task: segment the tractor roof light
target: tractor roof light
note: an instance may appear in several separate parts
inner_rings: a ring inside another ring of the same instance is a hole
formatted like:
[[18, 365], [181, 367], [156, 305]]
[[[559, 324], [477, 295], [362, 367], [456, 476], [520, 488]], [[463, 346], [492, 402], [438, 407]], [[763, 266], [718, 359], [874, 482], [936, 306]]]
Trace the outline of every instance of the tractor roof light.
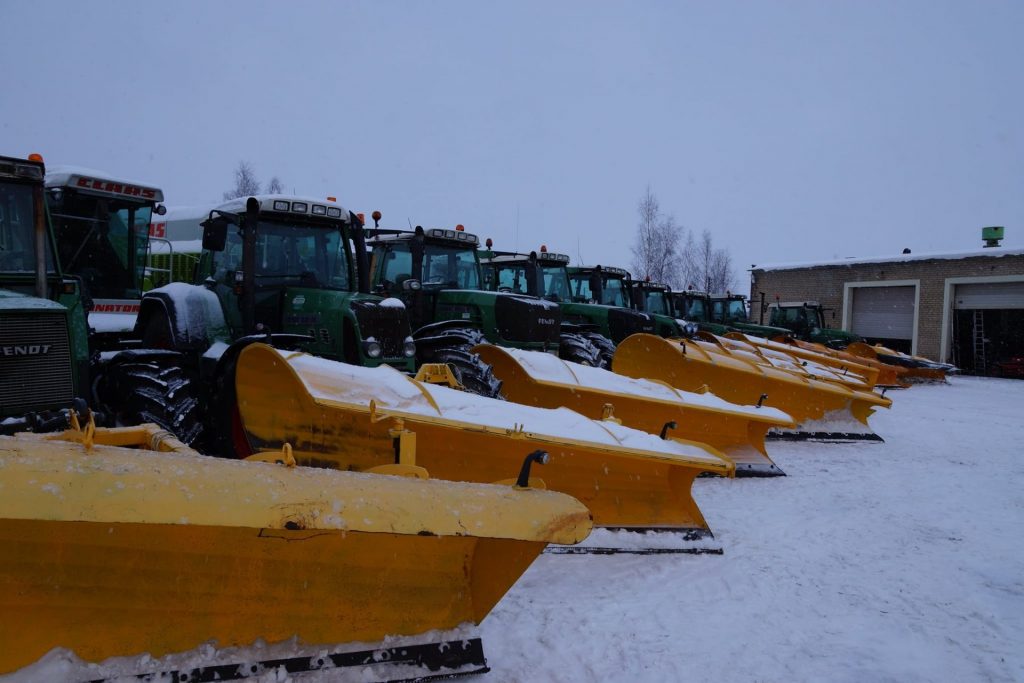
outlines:
[[273, 203], [273, 209], [276, 211], [290, 211], [290, 202], [281, 200], [275, 200]]
[[291, 202], [291, 211], [297, 213], [307, 213], [309, 208], [308, 202]]
[[489, 249], [493, 247], [493, 241], [491, 238], [487, 238], [485, 243], [487, 248]]
[[455, 226], [455, 230], [459, 232], [464, 232], [465, 228], [462, 224], [458, 224]]
[[547, 253], [548, 250], [546, 246], [542, 244], [540, 248], [540, 253]]
[[325, 216], [327, 211], [327, 206], [323, 205], [314, 204], [311, 211], [312, 215]]
[[327, 207], [327, 216], [333, 218], [341, 218], [342, 212], [340, 208], [336, 207]]
[[27, 158], [30, 161], [41, 163], [45, 162], [42, 155], [38, 153], [30, 153]]

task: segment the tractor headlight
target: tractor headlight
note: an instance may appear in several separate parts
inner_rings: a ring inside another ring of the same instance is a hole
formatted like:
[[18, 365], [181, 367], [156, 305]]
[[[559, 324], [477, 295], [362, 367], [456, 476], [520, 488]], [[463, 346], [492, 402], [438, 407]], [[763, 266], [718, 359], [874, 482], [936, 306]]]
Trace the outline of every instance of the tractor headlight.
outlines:
[[372, 339], [363, 342], [363, 349], [365, 354], [370, 358], [380, 358], [382, 354], [382, 347], [380, 343]]
[[684, 327], [684, 331], [687, 336], [691, 337], [695, 335], [699, 331], [699, 327], [696, 323], [688, 322]]
[[416, 349], [414, 341], [411, 337], [406, 337], [403, 344], [403, 355], [408, 358], [414, 357], [416, 353]]

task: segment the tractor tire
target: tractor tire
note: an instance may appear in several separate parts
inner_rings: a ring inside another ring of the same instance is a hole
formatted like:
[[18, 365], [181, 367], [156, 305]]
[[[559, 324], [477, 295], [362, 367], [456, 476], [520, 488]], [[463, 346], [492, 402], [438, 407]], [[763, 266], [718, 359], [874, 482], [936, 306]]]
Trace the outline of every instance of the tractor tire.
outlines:
[[582, 332], [581, 336], [588, 340], [598, 349], [600, 362], [599, 368], [610, 370], [615, 352], [616, 346], [612, 340], [597, 332]]
[[599, 349], [590, 341], [580, 334], [563, 332], [560, 337], [559, 352], [559, 357], [563, 360], [593, 367], [601, 367], [601, 355]]
[[188, 446], [200, 441], [204, 430], [196, 381], [183, 365], [181, 355], [175, 352], [145, 351], [127, 351], [115, 356], [106, 366], [101, 377], [97, 381], [97, 394], [117, 423], [123, 425], [135, 425], [145, 423], [155, 423], [173, 434]]
[[501, 393], [501, 382], [494, 376], [492, 366], [486, 363], [476, 354], [471, 352], [467, 349], [452, 347], [435, 349], [426, 362], [448, 364], [456, 378], [467, 391], [481, 396], [503, 400]]

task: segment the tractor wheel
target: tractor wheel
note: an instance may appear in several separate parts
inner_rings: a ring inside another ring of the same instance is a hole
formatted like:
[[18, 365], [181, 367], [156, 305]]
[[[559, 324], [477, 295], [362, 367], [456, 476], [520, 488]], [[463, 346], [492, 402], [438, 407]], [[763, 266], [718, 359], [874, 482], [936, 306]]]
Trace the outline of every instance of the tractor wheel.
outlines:
[[603, 335], [596, 332], [584, 332], [580, 335], [588, 340], [598, 349], [599, 353], [600, 363], [599, 367], [610, 370], [612, 365], [612, 361], [615, 353], [616, 347], [615, 343]]
[[574, 333], [561, 333], [558, 357], [563, 360], [593, 367], [601, 367], [601, 354], [598, 348], [590, 341], [582, 335]]
[[435, 349], [424, 362], [439, 363], [446, 363], [451, 367], [456, 378], [468, 392], [491, 398], [503, 399], [500, 392], [501, 382], [494, 376], [492, 366], [486, 363], [476, 354], [464, 349], [452, 347]]
[[184, 366], [180, 354], [169, 351], [126, 351], [113, 358], [106, 366], [97, 383], [97, 394], [119, 425], [134, 425], [149, 422], [157, 424], [172, 433], [186, 445], [191, 445], [199, 440], [204, 432], [196, 383]]

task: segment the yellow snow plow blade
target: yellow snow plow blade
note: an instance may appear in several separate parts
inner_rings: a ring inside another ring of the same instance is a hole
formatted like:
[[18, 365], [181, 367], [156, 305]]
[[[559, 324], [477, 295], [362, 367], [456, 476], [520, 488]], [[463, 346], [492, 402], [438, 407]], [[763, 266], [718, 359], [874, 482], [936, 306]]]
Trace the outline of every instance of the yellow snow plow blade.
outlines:
[[597, 526], [708, 532], [708, 526], [691, 493], [692, 480], [701, 472], [732, 475], [733, 465], [707, 446], [677, 442], [623, 427], [613, 421], [590, 420], [566, 409], [548, 410], [499, 401], [437, 385], [418, 382], [389, 367], [364, 368], [317, 358], [306, 354], [282, 352], [262, 344], [253, 344], [240, 353], [236, 378], [239, 412], [251, 447], [256, 452], [291, 442], [299, 463], [361, 471], [398, 461], [402, 439], [416, 439], [417, 462], [438, 478], [462, 481], [493, 482], [516, 476], [527, 454], [539, 449], [549, 453], [551, 461], [542, 474], [547, 488], [573, 495], [589, 507]]
[[679, 389], [695, 391], [705, 386], [719, 397], [735, 403], [768, 405], [791, 415], [798, 426], [793, 430], [774, 430], [768, 435], [786, 438], [834, 440], [882, 440], [868, 427], [867, 420], [875, 408], [891, 406], [890, 400], [870, 392], [853, 391], [846, 387], [805, 377], [723, 352], [714, 344], [696, 339], [665, 339], [651, 335], [637, 334], [627, 338], [618, 346], [613, 364], [615, 372], [631, 377], [661, 380]]
[[700, 332], [697, 338], [712, 343], [718, 347], [715, 351], [737, 357], [744, 358], [752, 362], [787, 371], [797, 375], [825, 382], [829, 382], [845, 386], [856, 391], [871, 391], [873, 387], [864, 376], [846, 371], [841, 371], [821, 362], [816, 358], [798, 358], [784, 349], [774, 348], [769, 341], [761, 339], [756, 343], [751, 340], [740, 338], [736, 333], [723, 336]]
[[890, 349], [879, 344], [873, 346], [862, 342], [853, 342], [846, 347], [846, 351], [855, 356], [886, 363], [897, 366], [904, 371], [901, 375], [907, 380], [921, 382], [946, 382], [947, 372], [956, 368], [947, 364], [937, 363], [926, 358], [907, 354]]
[[56, 438], [32, 434], [0, 438], [0, 610], [0, 672], [16, 671], [56, 647], [68, 648], [87, 661], [150, 652], [154, 657], [190, 650], [214, 639], [220, 648], [297, 638], [312, 645], [379, 641], [389, 635], [414, 635], [480, 621], [548, 543], [575, 543], [585, 538], [592, 527], [588, 510], [569, 496], [537, 489], [468, 484], [210, 458], [171, 444], [172, 453], [149, 450], [155, 429], [99, 430], [83, 440], [81, 431]]
[[843, 364], [856, 363], [869, 367], [879, 373], [874, 386], [888, 388], [905, 388], [910, 385], [902, 378], [906, 373], [906, 369], [879, 361], [875, 358], [869, 358], [853, 354], [846, 351], [829, 348], [821, 344], [808, 342], [792, 338], [784, 338], [775, 340], [789, 347], [821, 354]]
[[502, 392], [509, 400], [528, 405], [550, 408], [566, 407], [590, 418], [599, 419], [609, 413], [629, 427], [675, 439], [708, 444], [721, 452], [736, 464], [736, 476], [779, 476], [785, 473], [768, 457], [764, 438], [769, 429], [795, 426], [789, 415], [773, 408], [735, 405], [708, 393], [698, 394], [680, 390], [658, 381], [632, 379], [606, 370], [567, 363], [551, 354], [510, 349], [484, 344], [472, 350], [491, 366], [495, 375], [502, 382]]
[[[745, 343], [757, 347], [763, 354], [768, 351], [787, 355], [801, 362], [805, 362], [812, 368], [819, 366], [828, 368], [843, 378], [851, 377], [857, 380], [869, 390], [874, 388], [878, 384], [879, 369], [851, 360], [844, 361], [839, 358], [816, 351], [781, 342], [736, 332], [731, 332], [724, 335], [728, 339]], [[848, 386], [857, 386], [853, 384]]]

